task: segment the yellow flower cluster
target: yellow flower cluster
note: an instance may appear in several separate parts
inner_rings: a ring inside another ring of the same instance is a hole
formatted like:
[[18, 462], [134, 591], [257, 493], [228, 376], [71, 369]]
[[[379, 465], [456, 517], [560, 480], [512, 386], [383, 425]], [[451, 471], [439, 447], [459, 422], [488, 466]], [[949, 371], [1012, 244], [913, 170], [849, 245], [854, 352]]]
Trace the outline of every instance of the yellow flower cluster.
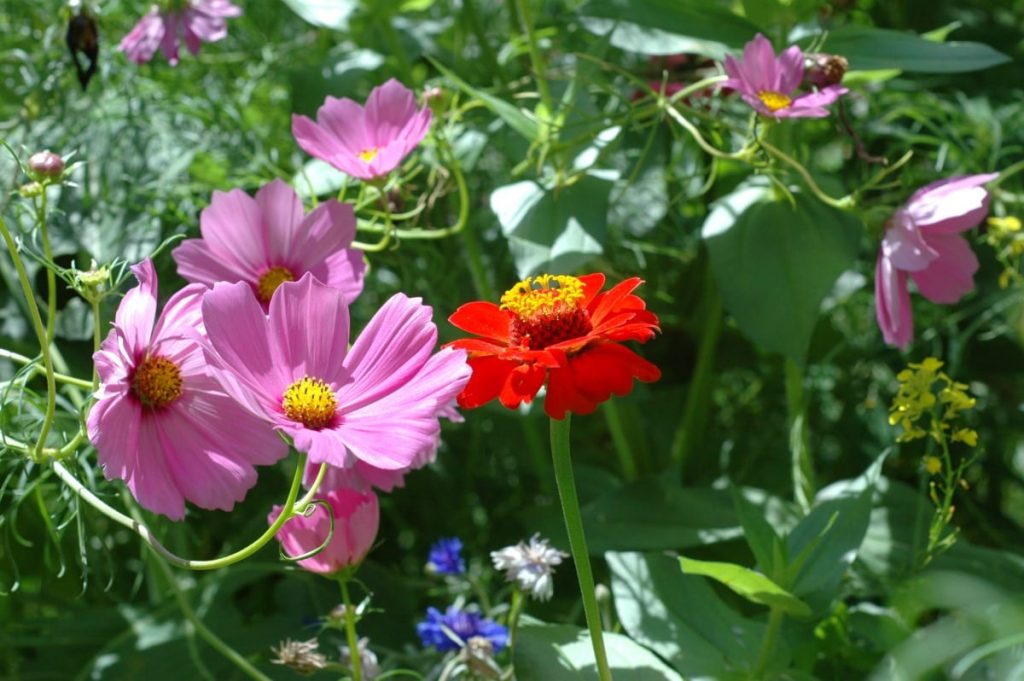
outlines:
[[[896, 376], [901, 384], [891, 406], [889, 420], [891, 425], [900, 425], [903, 432], [897, 437], [897, 442], [907, 442], [930, 435], [940, 444], [947, 441], [960, 442], [972, 447], [977, 445], [977, 432], [959, 423], [962, 412], [973, 408], [977, 401], [969, 395], [967, 385], [957, 382], [941, 371], [943, 364], [938, 358], [930, 357], [919, 363], [911, 363]], [[930, 423], [923, 422], [922, 417], [929, 416]]]
[[987, 220], [986, 242], [995, 249], [997, 257], [1004, 268], [999, 278], [999, 284], [1001, 288], [1007, 288], [1012, 284], [1019, 285], [1024, 283], [1024, 276], [1021, 272], [1022, 258], [1024, 254], [1024, 230], [1021, 220], [1014, 216], [992, 217]]

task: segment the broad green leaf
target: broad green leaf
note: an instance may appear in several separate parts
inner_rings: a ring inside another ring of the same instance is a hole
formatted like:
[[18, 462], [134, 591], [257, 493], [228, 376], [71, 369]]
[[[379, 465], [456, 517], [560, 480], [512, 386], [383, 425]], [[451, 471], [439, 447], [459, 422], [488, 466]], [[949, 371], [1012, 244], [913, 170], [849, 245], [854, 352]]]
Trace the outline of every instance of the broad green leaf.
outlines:
[[489, 109], [498, 116], [514, 130], [531, 142], [537, 140], [540, 134], [540, 126], [536, 120], [508, 102], [476, 88], [467, 83], [453, 72], [435, 60], [430, 59], [431, 63], [454, 85], [470, 96], [479, 99]]
[[[514, 659], [516, 677], [521, 681], [585, 681], [598, 678], [591, 641], [586, 631], [570, 625], [555, 625], [526, 620], [518, 628]], [[603, 638], [610, 667], [615, 678], [622, 681], [683, 681], [682, 677], [666, 665], [650, 651], [623, 635], [605, 632]]]
[[557, 190], [547, 190], [536, 182], [526, 181], [500, 187], [491, 194], [490, 203], [509, 245], [519, 276], [528, 276], [543, 271], [561, 272], [576, 270], [592, 258], [602, 253], [607, 225], [608, 202], [612, 181], [596, 174], [588, 174], [574, 184]]
[[765, 627], [763, 623], [747, 620], [723, 603], [702, 577], [680, 574], [676, 563], [671, 557], [661, 554], [611, 553], [604, 554], [612, 574], [612, 587], [617, 615], [625, 630], [632, 638], [655, 651], [678, 671], [688, 677], [724, 679], [747, 678], [755, 666]]
[[829, 33], [825, 45], [825, 51], [843, 55], [849, 60], [851, 69], [865, 70], [897, 69], [913, 72], [942, 73], [957, 73], [981, 70], [1009, 62], [1010, 58], [985, 44], [973, 42], [935, 42], [914, 34], [884, 29], [850, 25]]
[[808, 617], [811, 613], [810, 607], [798, 598], [774, 583], [765, 575], [736, 564], [712, 561], [702, 561], [680, 557], [679, 562], [683, 571], [688, 574], [701, 575], [714, 579], [749, 601], [775, 608], [795, 617]]
[[712, 267], [726, 307], [746, 335], [769, 350], [781, 353], [799, 363], [804, 361], [822, 302], [842, 272], [855, 262], [863, 226], [858, 218], [825, 205], [811, 197], [795, 194], [795, 206], [787, 200], [775, 197], [769, 187], [752, 183], [740, 188], [716, 204], [703, 225], [703, 235], [709, 251]]
[[356, 0], [284, 0], [285, 4], [303, 19], [313, 25], [341, 31], [348, 29], [349, 19], [359, 4]]
[[682, 52], [692, 52], [715, 58], [722, 58], [729, 48], [740, 48], [760, 30], [745, 18], [731, 12], [723, 6], [701, 0], [591, 0], [579, 9], [585, 27], [592, 32], [604, 34], [612, 30], [611, 43], [621, 49], [648, 54], [668, 54]]

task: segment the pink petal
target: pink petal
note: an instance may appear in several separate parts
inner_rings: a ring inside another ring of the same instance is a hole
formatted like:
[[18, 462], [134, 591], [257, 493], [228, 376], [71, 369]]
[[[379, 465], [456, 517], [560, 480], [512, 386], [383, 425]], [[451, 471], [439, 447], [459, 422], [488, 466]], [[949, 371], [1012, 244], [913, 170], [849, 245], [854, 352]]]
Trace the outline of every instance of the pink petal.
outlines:
[[177, 264], [178, 274], [188, 281], [211, 287], [218, 282], [234, 282], [243, 277], [249, 281], [258, 281], [258, 275], [253, 267], [241, 264], [230, 258], [223, 257], [211, 249], [210, 244], [206, 239], [186, 239], [172, 251], [172, 256]]
[[372, 90], [367, 100], [365, 112], [365, 126], [368, 139], [373, 147], [383, 147], [400, 137], [402, 132], [417, 114], [415, 96], [410, 90], [393, 78]]
[[904, 211], [900, 210], [887, 222], [887, 227], [882, 243], [881, 249], [887, 259], [896, 268], [907, 271], [918, 271], [923, 269], [936, 259], [938, 255], [910, 217]]
[[755, 93], [762, 90], [779, 91], [780, 72], [778, 72], [774, 50], [770, 41], [762, 34], [758, 33], [752, 41], [745, 46], [743, 63], [744, 79]]
[[306, 453], [311, 464], [317, 464], [326, 463], [333, 467], [342, 468], [348, 468], [356, 462], [353, 456], [348, 450], [345, 441], [336, 429], [328, 428], [317, 430], [307, 428], [300, 424], [289, 421], [287, 425], [280, 426], [280, 430], [290, 437], [296, 450]]
[[307, 269], [310, 274], [323, 283], [342, 292], [346, 301], [350, 303], [362, 292], [366, 268], [366, 263], [361, 251], [356, 249], [340, 249], [319, 263]]
[[292, 262], [292, 254], [305, 237], [302, 226], [305, 215], [303, 204], [293, 189], [279, 178], [260, 188], [256, 193], [254, 201], [261, 216], [261, 221], [265, 229], [251, 232], [248, 236], [250, 241], [257, 235], [266, 234], [266, 249], [263, 256], [269, 265], [280, 265]]
[[180, 290], [168, 300], [163, 310], [152, 334], [152, 342], [156, 342], [160, 339], [171, 336], [184, 337], [198, 337], [206, 333], [202, 321], [202, 299], [207, 290], [204, 286], [197, 284], [192, 284]]
[[146, 259], [131, 268], [139, 284], [125, 294], [115, 314], [115, 325], [122, 330], [130, 352], [134, 355], [140, 355], [149, 344], [154, 325], [157, 303], [157, 277], [151, 260]]
[[989, 193], [982, 185], [996, 178], [998, 173], [955, 177], [933, 183], [917, 191], [907, 203], [906, 209], [917, 224], [929, 233], [956, 233], [970, 229], [978, 225], [984, 218], [987, 213], [990, 199]]
[[126, 479], [135, 465], [135, 458], [138, 447], [139, 430], [142, 417], [142, 406], [131, 396], [123, 394], [98, 400], [90, 410], [87, 421], [87, 430], [90, 440], [97, 451], [97, 461], [103, 466], [105, 476], [108, 480], [117, 479]]
[[784, 94], [790, 94], [798, 88], [803, 80], [805, 67], [803, 54], [799, 46], [793, 45], [782, 52], [778, 57], [777, 64], [779, 74], [778, 91]]
[[965, 239], [957, 234], [937, 234], [931, 233], [926, 237], [929, 244], [939, 255], [926, 269], [910, 273], [920, 293], [933, 302], [944, 304], [953, 304], [974, 288], [973, 277], [979, 266], [978, 260]]
[[344, 364], [349, 337], [349, 316], [347, 303], [343, 293], [321, 283], [307, 273], [297, 282], [286, 282], [279, 287], [271, 301], [268, 321], [273, 356], [282, 371], [294, 380], [307, 376], [320, 379], [337, 388], [346, 376]]
[[180, 520], [184, 518], [184, 497], [174, 483], [167, 461], [168, 453], [161, 438], [158, 423], [166, 414], [151, 411], [144, 413], [140, 423], [138, 445], [132, 466], [125, 481], [134, 498], [145, 508], [153, 512], [162, 514], [173, 520]]
[[178, 33], [180, 20], [180, 16], [172, 12], [163, 13], [164, 26], [165, 30], [160, 42], [160, 48], [168, 61], [172, 66], [176, 66], [179, 61]]
[[894, 267], [880, 249], [876, 265], [875, 289], [876, 317], [886, 343], [904, 348], [909, 344], [913, 337], [913, 320], [905, 272]]
[[265, 269], [276, 264], [269, 259], [269, 231], [259, 206], [255, 200], [239, 188], [227, 192], [214, 191], [210, 205], [203, 210], [200, 216], [200, 227], [203, 239], [208, 242], [209, 250], [217, 257], [230, 264], [235, 271], [245, 273], [247, 279], [254, 281]]

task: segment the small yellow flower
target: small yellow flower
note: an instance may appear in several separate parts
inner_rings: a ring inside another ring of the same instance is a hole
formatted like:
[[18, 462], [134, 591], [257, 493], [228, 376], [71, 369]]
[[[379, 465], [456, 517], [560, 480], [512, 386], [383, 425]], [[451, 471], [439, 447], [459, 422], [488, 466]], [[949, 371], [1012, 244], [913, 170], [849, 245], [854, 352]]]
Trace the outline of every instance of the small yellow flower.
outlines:
[[931, 475], [936, 475], [942, 471], [942, 462], [938, 457], [932, 456], [925, 456], [922, 461], [925, 470]]
[[978, 436], [977, 432], [975, 430], [968, 428], [960, 428], [953, 433], [952, 438], [953, 442], [961, 442], [971, 447], [977, 446]]
[[988, 218], [987, 223], [989, 230], [993, 233], [1000, 236], [1004, 236], [1021, 231], [1022, 227], [1021, 220], [1014, 216], [1008, 216], [1004, 217], [992, 217]]

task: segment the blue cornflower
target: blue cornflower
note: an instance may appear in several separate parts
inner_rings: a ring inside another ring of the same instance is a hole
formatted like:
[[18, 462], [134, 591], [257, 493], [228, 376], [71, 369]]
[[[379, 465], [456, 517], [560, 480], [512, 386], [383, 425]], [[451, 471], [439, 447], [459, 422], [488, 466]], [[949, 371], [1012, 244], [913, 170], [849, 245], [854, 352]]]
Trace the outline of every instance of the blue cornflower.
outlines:
[[445, 575], [460, 575], [466, 572], [465, 560], [460, 556], [464, 544], [458, 537], [440, 539], [432, 545], [428, 558], [427, 568], [433, 573]]
[[[499, 652], [507, 645], [509, 633], [507, 628], [490, 619], [483, 617], [479, 612], [460, 610], [457, 606], [451, 605], [444, 614], [434, 607], [428, 607], [426, 619], [417, 625], [417, 631], [424, 647], [434, 647], [441, 652], [458, 650], [467, 644], [471, 638], [480, 637], [486, 639], [493, 647], [493, 652]], [[452, 634], [460, 640], [455, 639]]]

